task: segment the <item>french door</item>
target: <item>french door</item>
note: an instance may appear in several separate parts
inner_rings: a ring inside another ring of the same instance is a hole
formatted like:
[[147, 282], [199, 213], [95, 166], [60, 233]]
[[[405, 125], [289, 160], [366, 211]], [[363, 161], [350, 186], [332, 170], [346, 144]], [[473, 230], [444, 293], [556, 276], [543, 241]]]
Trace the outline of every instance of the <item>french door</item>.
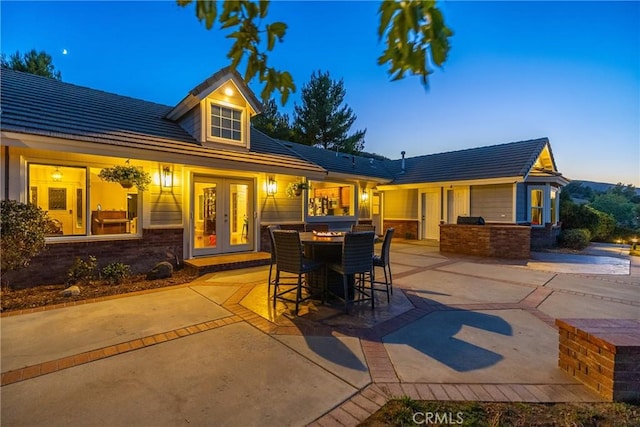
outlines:
[[192, 252], [194, 256], [203, 256], [252, 250], [254, 245], [253, 184], [252, 180], [195, 175], [192, 188], [191, 219]]

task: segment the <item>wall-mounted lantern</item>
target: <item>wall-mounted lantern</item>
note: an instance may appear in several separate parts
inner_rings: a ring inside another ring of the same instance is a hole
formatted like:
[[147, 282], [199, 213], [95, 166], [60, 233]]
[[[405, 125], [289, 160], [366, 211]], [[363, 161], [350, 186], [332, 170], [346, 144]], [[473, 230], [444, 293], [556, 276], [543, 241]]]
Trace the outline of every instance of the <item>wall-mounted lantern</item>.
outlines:
[[368, 191], [365, 189], [366, 190], [362, 190], [361, 199], [362, 202], [365, 203], [368, 201], [369, 197]]
[[267, 192], [267, 195], [272, 196], [276, 194], [277, 190], [277, 183], [274, 177], [273, 176], [269, 176], [267, 180], [267, 184], [266, 188]]
[[173, 186], [173, 175], [171, 167], [167, 165], [163, 165], [161, 171], [161, 184], [163, 188], [172, 188]]
[[56, 182], [60, 182], [62, 179], [63, 174], [62, 173], [57, 166], [55, 170], [51, 175], [52, 180]]

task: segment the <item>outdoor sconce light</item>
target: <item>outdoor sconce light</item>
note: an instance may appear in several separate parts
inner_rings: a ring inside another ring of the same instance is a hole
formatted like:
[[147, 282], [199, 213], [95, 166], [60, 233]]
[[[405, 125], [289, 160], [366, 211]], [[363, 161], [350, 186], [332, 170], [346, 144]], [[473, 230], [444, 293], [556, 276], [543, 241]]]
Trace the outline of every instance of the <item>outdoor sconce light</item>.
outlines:
[[63, 174], [60, 172], [58, 167], [56, 167], [56, 170], [52, 173], [51, 177], [53, 181], [60, 182], [62, 179]]
[[369, 198], [369, 194], [368, 194], [367, 190], [363, 190], [362, 195], [361, 193], [361, 198], [362, 202], [366, 203], [367, 202]]
[[277, 183], [273, 176], [269, 176], [271, 177], [268, 177], [266, 189], [267, 191], [267, 195], [271, 196], [276, 194], [277, 190]]
[[164, 166], [162, 167], [161, 174], [161, 184], [163, 188], [171, 188], [173, 185], [173, 175], [170, 166]]

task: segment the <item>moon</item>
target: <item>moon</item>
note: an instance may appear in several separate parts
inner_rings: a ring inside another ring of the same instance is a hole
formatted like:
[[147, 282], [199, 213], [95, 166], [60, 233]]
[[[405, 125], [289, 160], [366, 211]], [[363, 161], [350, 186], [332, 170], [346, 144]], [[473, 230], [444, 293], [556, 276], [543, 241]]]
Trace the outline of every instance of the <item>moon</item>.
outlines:
[[63, 49], [62, 52], [63, 55], [67, 55], [68, 54], [68, 50], [67, 49]]

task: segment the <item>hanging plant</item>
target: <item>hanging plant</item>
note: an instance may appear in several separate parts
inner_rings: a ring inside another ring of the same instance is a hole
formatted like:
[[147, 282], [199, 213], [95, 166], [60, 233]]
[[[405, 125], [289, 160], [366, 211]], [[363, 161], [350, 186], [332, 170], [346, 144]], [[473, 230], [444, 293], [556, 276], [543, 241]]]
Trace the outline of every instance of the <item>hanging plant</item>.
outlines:
[[129, 165], [128, 159], [125, 166], [115, 166], [111, 168], [105, 168], [101, 170], [98, 176], [103, 180], [109, 182], [115, 182], [120, 184], [124, 188], [130, 188], [135, 185], [140, 191], [146, 190], [151, 182], [151, 176], [140, 167]]
[[291, 182], [293, 183], [289, 183], [286, 189], [286, 193], [289, 198], [292, 198], [301, 195], [303, 190], [309, 188], [307, 183], [303, 182]]

